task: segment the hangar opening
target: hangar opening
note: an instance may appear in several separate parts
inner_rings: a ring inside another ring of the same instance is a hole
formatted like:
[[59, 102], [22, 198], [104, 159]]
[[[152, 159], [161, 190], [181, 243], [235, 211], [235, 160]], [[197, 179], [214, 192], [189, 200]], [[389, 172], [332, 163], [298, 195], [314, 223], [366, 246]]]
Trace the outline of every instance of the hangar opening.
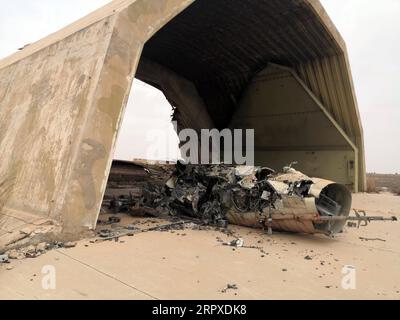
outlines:
[[171, 121], [174, 113], [174, 109], [165, 97], [162, 91], [135, 78], [132, 86], [121, 126], [116, 143], [116, 147], [114, 155], [114, 160], [121, 160], [125, 161], [140, 160], [174, 162], [180, 159], [179, 148], [179, 139]]
[[[255, 165], [272, 168], [279, 172], [286, 165], [296, 162], [296, 168], [308, 175], [336, 181], [352, 190], [357, 190], [359, 184], [357, 171], [358, 148], [347, 133], [353, 130], [345, 120], [352, 117], [347, 109], [337, 113], [328, 110], [335, 103], [346, 103], [340, 93], [343, 86], [341, 75], [336, 73], [330, 74], [336, 63], [330, 60], [343, 54], [340, 46], [323, 27], [308, 3], [301, 1], [225, 1], [215, 1], [197, 0], [170, 21], [145, 43], [135, 76], [142, 81], [161, 90], [174, 109], [173, 120], [178, 122], [178, 130], [189, 128], [198, 132], [202, 129], [255, 129]], [[111, 173], [129, 169], [126, 163], [115, 162]], [[317, 80], [320, 92], [313, 92]], [[118, 176], [113, 175], [113, 184]], [[138, 168], [133, 165], [133, 171]]]
[[345, 78], [336, 70], [339, 66], [334, 57], [343, 55], [341, 47], [324, 28], [310, 5], [303, 1], [213, 1], [198, 0], [192, 4], [163, 27], [145, 44], [136, 74], [137, 78], [162, 90], [168, 100], [176, 109], [175, 119], [180, 128], [205, 129], [255, 129], [255, 164], [279, 170], [289, 163], [298, 162], [297, 168], [311, 176], [317, 176], [336, 181], [356, 191], [362, 182], [358, 180], [359, 158], [355, 138], [356, 127], [352, 129], [350, 109], [337, 110], [346, 103], [343, 91]]
[[[172, 123], [174, 110], [161, 90], [142, 81], [135, 79], [131, 88], [125, 112], [116, 143], [116, 147], [104, 197], [102, 204], [102, 213], [113, 213], [110, 207], [112, 201], [126, 199], [132, 196], [138, 199], [142, 196], [143, 185], [148, 182], [147, 177], [142, 165], [151, 166], [156, 169], [158, 165], [174, 165], [180, 157], [179, 139]], [[103, 215], [98, 219], [104, 219]]]

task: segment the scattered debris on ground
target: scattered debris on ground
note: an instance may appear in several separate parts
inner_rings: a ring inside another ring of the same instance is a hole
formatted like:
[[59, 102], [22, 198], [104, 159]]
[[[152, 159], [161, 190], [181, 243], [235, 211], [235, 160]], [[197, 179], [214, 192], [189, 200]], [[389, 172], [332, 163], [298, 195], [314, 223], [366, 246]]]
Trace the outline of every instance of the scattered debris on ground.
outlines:
[[46, 251], [49, 247], [46, 243], [42, 243], [35, 246], [33, 245], [31, 245], [25, 248], [21, 249], [21, 250], [27, 258], [35, 258], [41, 255], [46, 252]]
[[[355, 216], [350, 216], [351, 194], [345, 186], [321, 179], [311, 178], [292, 168], [292, 164], [284, 168], [282, 173], [277, 173], [270, 168], [224, 165], [185, 165], [179, 162], [174, 166], [170, 165], [158, 166], [152, 165], [150, 170], [143, 165], [142, 169], [135, 163], [133, 173], [134, 177], [139, 178], [137, 186], [126, 177], [115, 174], [111, 180], [112, 188], [108, 192], [108, 200], [104, 202], [103, 209], [116, 213], [123, 212], [136, 216], [193, 218], [206, 225], [213, 225], [225, 229], [229, 223], [238, 225], [266, 229], [270, 235], [272, 230], [314, 234], [321, 233], [330, 236], [341, 233], [347, 221], [352, 226], [359, 227], [373, 221], [395, 220], [397, 218], [369, 217], [363, 212], [354, 211]], [[118, 195], [118, 188], [129, 183], [129, 193]], [[110, 193], [115, 195], [110, 199]], [[153, 177], [152, 171], [157, 172]]]
[[386, 240], [385, 239], [377, 238], [372, 238], [360, 237], [358, 238], [362, 241], [377, 241], [386, 242]]
[[8, 252], [9, 258], [15, 260], [21, 260], [25, 258], [26, 257], [24, 253], [23, 254], [22, 250], [12, 250]]
[[194, 228], [194, 223], [191, 221], [182, 221], [170, 223], [148, 228], [141, 229], [134, 226], [129, 225], [125, 227], [126, 226], [120, 226], [118, 230], [104, 229], [100, 230], [98, 233], [99, 238], [94, 241], [104, 241], [117, 239], [124, 236], [132, 236], [136, 234], [147, 232], [158, 231], [164, 231], [162, 232], [169, 231], [183, 230], [186, 228]]
[[227, 286], [222, 290], [220, 291], [223, 293], [225, 293], [229, 290], [238, 290], [238, 286], [235, 284], [227, 284]]
[[109, 218], [108, 222], [111, 224], [121, 223], [119, 222], [121, 222], [121, 218], [117, 217], [113, 216], [115, 217], [109, 217]]
[[[173, 232], [186, 229], [199, 230], [208, 230], [212, 228], [234, 238], [226, 244], [221, 238], [217, 242], [234, 248], [255, 249], [260, 251], [261, 258], [269, 254], [260, 246], [245, 246], [243, 238], [233, 233], [228, 224], [265, 229], [270, 234], [272, 230], [314, 234], [319, 233], [331, 236], [341, 231], [346, 224], [350, 227], [359, 227], [373, 221], [397, 220], [396, 218], [370, 217], [363, 211], [357, 210], [350, 217], [351, 194], [344, 186], [328, 181], [308, 177], [289, 166], [284, 168], [283, 173], [276, 173], [270, 168], [224, 165], [184, 165], [180, 163], [174, 165], [162, 165], [134, 164], [133, 175], [130, 170], [132, 163], [126, 163], [126, 168], [120, 172], [111, 172], [108, 190], [101, 212], [109, 214], [98, 221], [100, 229], [91, 243], [110, 240], [118, 242], [120, 237], [133, 236], [139, 233], [156, 231]], [[59, 248], [74, 248], [77, 242], [42, 243], [7, 252], [9, 259], [35, 258], [52, 249]], [[131, 217], [149, 217], [148, 223], [156, 225], [152, 227], [142, 227], [136, 224], [125, 224], [121, 212]], [[363, 241], [387, 241], [382, 239], [359, 238]], [[162, 220], [171, 222], [159, 225]], [[305, 260], [313, 260], [308, 255]], [[181, 236], [187, 235], [176, 233]]]
[[77, 246], [77, 242], [68, 242], [64, 244], [64, 248], [73, 248]]
[[1, 254], [11, 249], [29, 245], [41, 241], [45, 241], [44, 239], [48, 238], [52, 238], [55, 234], [59, 234], [61, 231], [61, 227], [54, 221], [50, 219], [46, 218], [37, 218], [31, 223], [27, 223], [22, 227], [9, 232], [2, 236], [0, 240], [0, 254]]
[[[77, 242], [68, 242], [64, 243], [60, 242], [47, 243], [43, 242], [36, 245], [31, 245], [17, 249], [13, 249], [6, 252], [7, 253], [3, 256], [7, 256], [9, 260], [21, 260], [27, 258], [34, 258], [38, 257], [42, 255], [48, 251], [55, 249], [66, 248], [73, 248], [77, 246]], [[1, 262], [1, 257], [0, 260]]]
[[241, 238], [233, 240], [232, 240], [229, 245], [233, 247], [243, 247], [244, 245], [244, 240]]
[[0, 255], [0, 263], [7, 263], [9, 262], [9, 258], [8, 254], [2, 254], [4, 255]]
[[[394, 270], [393, 264], [385, 264], [385, 258], [374, 259], [376, 253], [380, 257], [396, 257], [391, 248], [396, 248], [396, 233], [391, 233], [398, 226], [386, 224], [372, 226], [370, 235], [364, 230], [353, 230], [340, 236], [334, 241], [320, 237], [312, 237], [282, 233], [277, 233], [271, 238], [262, 231], [230, 225], [225, 228], [212, 225], [205, 225], [202, 221], [194, 219], [181, 220], [183, 217], [170, 217], [166, 219], [147, 217], [132, 217], [128, 214], [102, 213], [99, 219], [105, 223], [100, 225], [97, 230], [108, 229], [115, 234], [123, 230], [133, 233], [134, 238], [119, 238], [119, 242], [104, 244], [97, 235], [79, 242], [76, 250], [72, 249], [71, 256], [81, 257], [84, 263], [92, 263], [95, 256], [102, 248], [122, 261], [126, 255], [150, 259], [145, 263], [151, 269], [151, 261], [157, 261], [160, 266], [157, 272], [182, 272], [176, 269], [176, 259], [182, 259], [187, 267], [184, 272], [188, 279], [195, 284], [195, 290], [190, 294], [197, 295], [200, 289], [210, 295], [214, 293], [216, 298], [231, 297], [249, 298], [261, 295], [266, 291], [257, 289], [269, 283], [263, 277], [264, 271], [274, 275], [271, 281], [273, 286], [281, 285], [293, 292], [308, 285], [313, 288], [313, 293], [326, 294], [341, 298], [340, 282], [343, 265], [355, 265], [363, 277], [372, 277], [378, 272], [389, 269]], [[5, 279], [11, 279], [23, 273], [26, 283], [35, 278], [26, 266], [36, 266], [39, 262], [31, 261], [13, 261], [12, 253], [8, 250], [10, 264], [0, 264], [0, 271]], [[222, 259], [230, 265], [225, 281], [221, 281], [216, 274], [210, 286], [209, 274], [190, 273], [190, 266], [214, 266], [218, 264], [219, 270], [224, 268], [219, 266]], [[385, 284], [379, 286], [369, 294], [363, 291], [366, 298], [376, 296], [376, 291], [386, 286], [392, 299], [398, 297], [399, 284], [393, 281], [393, 293], [390, 289], [391, 280], [386, 280]], [[56, 253], [39, 259], [47, 263], [65, 263], [64, 258]], [[386, 242], [367, 243], [360, 240], [360, 236], [385, 239]], [[221, 292], [227, 283], [238, 283], [239, 290], [228, 289], [226, 293]], [[360, 209], [365, 200], [362, 194], [354, 195], [356, 204]], [[163, 226], [164, 231], [137, 233], [149, 228], [153, 228]], [[64, 248], [66, 244], [49, 242], [49, 248]], [[107, 224], [111, 215], [122, 219], [119, 223]], [[240, 239], [244, 239], [242, 247], [230, 246], [231, 242]], [[392, 207], [392, 215], [397, 208], [389, 203], [386, 207], [382, 206], [382, 211], [387, 212]], [[354, 253], [353, 246], [357, 246], [357, 240], [360, 245], [359, 249], [363, 255]], [[243, 266], [249, 266], [250, 273], [239, 273]], [[184, 252], [168, 251], [172, 248], [178, 248], [181, 244]], [[165, 227], [183, 221], [188, 223], [182, 226]], [[313, 283], [306, 283], [305, 279], [314, 278]], [[21, 251], [17, 249], [17, 254], [23, 259]], [[304, 298], [304, 296], [295, 294], [294, 298]], [[372, 212], [381, 213], [365, 205]], [[312, 261], [305, 260], [305, 256], [310, 256]], [[372, 280], [366, 286], [374, 286]], [[187, 234], [187, 238], [181, 238], [183, 234]], [[261, 250], [269, 252], [262, 255]], [[9, 286], [13, 286], [13, 282], [8, 282]], [[136, 278], [132, 276], [133, 285]], [[120, 244], [122, 239], [126, 244]]]
[[225, 246], [228, 246], [236, 248], [250, 249], [254, 249], [259, 250], [262, 255], [262, 257], [266, 257], [264, 256], [269, 255], [264, 249], [264, 248], [257, 246], [245, 246], [244, 244], [244, 240], [240, 238], [241, 239], [237, 239], [233, 240], [232, 241], [227, 243], [218, 237], [217, 236], [217, 241], [221, 243]]

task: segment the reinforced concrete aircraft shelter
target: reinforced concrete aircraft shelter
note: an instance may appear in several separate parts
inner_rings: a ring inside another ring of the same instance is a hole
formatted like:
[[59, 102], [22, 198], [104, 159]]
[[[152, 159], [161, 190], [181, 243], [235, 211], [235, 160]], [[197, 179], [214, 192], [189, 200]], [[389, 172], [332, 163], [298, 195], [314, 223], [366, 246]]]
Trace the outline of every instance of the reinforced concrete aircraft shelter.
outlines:
[[161, 90], [176, 110], [175, 117], [180, 127], [196, 129], [255, 128], [255, 164], [279, 170], [293, 161], [298, 161], [297, 169], [310, 176], [333, 180], [357, 191], [365, 190], [365, 170], [363, 134], [345, 43], [318, 0], [115, 0], [88, 16], [0, 61], [0, 237], [4, 232], [4, 225], [17, 225], [21, 222], [31, 223], [40, 219], [51, 219], [61, 224], [63, 233], [72, 234], [95, 228], [111, 166], [117, 137], [132, 84], [135, 77]]

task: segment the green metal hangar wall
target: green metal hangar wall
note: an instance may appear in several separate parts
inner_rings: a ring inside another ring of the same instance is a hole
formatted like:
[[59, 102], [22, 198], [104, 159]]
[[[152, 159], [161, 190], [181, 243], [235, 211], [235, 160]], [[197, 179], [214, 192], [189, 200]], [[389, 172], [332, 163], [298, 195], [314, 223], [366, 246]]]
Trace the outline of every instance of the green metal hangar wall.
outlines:
[[[207, 129], [207, 123], [218, 128], [255, 128], [255, 160], [257, 165], [268, 166], [278, 170], [293, 161], [298, 161], [297, 168], [311, 176], [326, 178], [345, 184], [354, 190], [364, 190], [365, 180], [363, 133], [344, 42], [318, 1], [298, 0], [197, 0], [162, 29], [145, 45], [142, 57], [158, 65], [190, 81], [195, 87], [211, 119], [202, 124]], [[177, 118], [181, 126], [195, 128], [199, 118], [196, 113], [185, 111], [187, 103], [175, 99], [166, 81], [159, 86], [179, 112]], [[137, 77], [156, 85], [158, 81], [142, 75], [140, 65]]]
[[317, 176], [343, 183], [356, 190], [364, 190], [365, 178], [363, 135], [344, 42], [318, 1], [306, 0], [114, 0], [94, 13], [0, 61], [0, 234], [8, 234], [1, 226], [14, 226], [17, 231], [21, 221], [29, 223], [38, 218], [52, 219], [62, 226], [62, 234], [75, 235], [83, 230], [93, 229], [96, 225], [112, 162], [116, 142], [133, 81], [135, 76], [161, 89], [177, 111], [175, 116], [181, 126], [198, 130], [210, 128], [254, 128], [256, 132], [256, 163], [278, 169], [294, 160], [300, 162], [297, 168], [312, 176]]

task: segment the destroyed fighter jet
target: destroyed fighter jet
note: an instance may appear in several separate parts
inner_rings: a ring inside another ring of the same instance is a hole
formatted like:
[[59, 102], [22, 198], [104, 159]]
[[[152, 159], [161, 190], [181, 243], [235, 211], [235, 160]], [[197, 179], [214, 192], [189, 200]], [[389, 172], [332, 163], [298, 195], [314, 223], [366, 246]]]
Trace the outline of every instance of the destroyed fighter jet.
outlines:
[[224, 225], [225, 221], [236, 225], [266, 229], [270, 235], [273, 230], [279, 231], [332, 236], [342, 231], [347, 221], [358, 221], [358, 226], [365, 225], [374, 220], [384, 220], [397, 221], [396, 217], [387, 218], [381, 217], [369, 217], [363, 212], [354, 211], [355, 216], [350, 216], [352, 196], [346, 186], [333, 182], [316, 178], [311, 178], [292, 168], [292, 165], [284, 168], [283, 173], [276, 173], [273, 169], [258, 167], [221, 165], [185, 165], [178, 163], [172, 177], [162, 186], [149, 183], [144, 189], [143, 197], [140, 201], [140, 206], [144, 208], [150, 208], [162, 214], [192, 217], [208, 224]]

